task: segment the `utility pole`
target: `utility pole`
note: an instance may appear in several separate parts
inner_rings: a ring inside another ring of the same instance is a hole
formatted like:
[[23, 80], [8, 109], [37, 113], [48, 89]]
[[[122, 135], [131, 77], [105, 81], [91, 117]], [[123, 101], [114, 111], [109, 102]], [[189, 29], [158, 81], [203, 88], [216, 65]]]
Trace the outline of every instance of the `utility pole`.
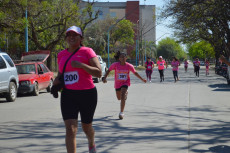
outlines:
[[[25, 15], [26, 21], [25, 34], [25, 51], [28, 52], [28, 25], [27, 12], [27, 6], [26, 7]], [[26, 6], [27, 4], [27, 2], [26, 0]]]

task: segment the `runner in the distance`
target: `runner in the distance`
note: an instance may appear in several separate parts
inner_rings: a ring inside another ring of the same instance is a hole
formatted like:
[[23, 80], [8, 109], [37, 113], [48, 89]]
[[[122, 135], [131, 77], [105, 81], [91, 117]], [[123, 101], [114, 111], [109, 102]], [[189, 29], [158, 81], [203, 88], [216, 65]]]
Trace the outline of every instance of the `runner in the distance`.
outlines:
[[197, 57], [196, 60], [194, 62], [194, 69], [197, 77], [199, 77], [200, 63], [199, 59]]
[[173, 57], [173, 61], [171, 63], [173, 74], [175, 82], [179, 80], [178, 73], [180, 63], [178, 59], [175, 57]]
[[206, 76], [209, 75], [209, 66], [210, 64], [208, 59], [207, 58], [205, 62], [206, 70]]
[[154, 62], [150, 60], [152, 59], [149, 57], [147, 57], [147, 62], [146, 60], [145, 65], [146, 71], [147, 81], [151, 82], [151, 77], [154, 66]]
[[188, 64], [189, 64], [187, 60], [188, 59], [185, 59], [184, 64], [185, 72], [187, 72]]
[[159, 56], [159, 60], [157, 62], [158, 69], [160, 76], [160, 82], [164, 81], [164, 72], [165, 66], [164, 66], [165, 64], [167, 68], [167, 65], [165, 61], [163, 60], [162, 56]]
[[127, 57], [126, 53], [118, 51], [115, 56], [116, 59], [119, 59], [119, 61], [112, 64], [109, 69], [106, 73], [104, 77], [103, 82], [106, 83], [107, 81], [106, 79], [111, 70], [115, 70], [115, 82], [114, 87], [115, 85], [116, 95], [118, 100], [121, 100], [119, 118], [122, 119], [124, 118], [124, 113], [125, 103], [127, 98], [128, 90], [128, 86], [130, 86], [130, 77], [129, 75], [130, 71], [134, 73], [133, 74], [144, 82], [146, 83], [146, 79], [143, 79], [135, 70], [133, 65], [127, 62], [126, 63]]

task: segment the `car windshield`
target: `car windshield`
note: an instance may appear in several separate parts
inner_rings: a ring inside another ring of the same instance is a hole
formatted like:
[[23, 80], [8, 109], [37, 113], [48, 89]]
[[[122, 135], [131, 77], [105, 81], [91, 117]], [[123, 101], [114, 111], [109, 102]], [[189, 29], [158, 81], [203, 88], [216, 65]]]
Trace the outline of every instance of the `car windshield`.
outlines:
[[35, 69], [35, 65], [33, 64], [28, 64], [24, 65], [16, 65], [16, 67], [19, 75], [20, 74], [35, 74], [36, 73]]

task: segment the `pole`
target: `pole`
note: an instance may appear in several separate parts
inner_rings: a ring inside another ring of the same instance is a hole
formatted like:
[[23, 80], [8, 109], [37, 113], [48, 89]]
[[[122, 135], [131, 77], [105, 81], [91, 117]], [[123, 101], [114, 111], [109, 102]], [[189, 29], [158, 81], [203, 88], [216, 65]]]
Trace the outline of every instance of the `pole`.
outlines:
[[27, 9], [26, 7], [25, 15], [26, 21], [25, 34], [25, 51], [28, 52], [28, 26], [27, 13]]
[[146, 41], [144, 39], [145, 43], [145, 62], [146, 60]]
[[109, 28], [108, 33], [108, 69], [110, 66], [110, 61], [109, 52], [109, 48], [110, 42], [109, 44], [110, 36], [110, 32], [109, 34], [110, 30]]
[[137, 56], [137, 50], [138, 40], [136, 40], [136, 68], [137, 66], [137, 58], [138, 54]]

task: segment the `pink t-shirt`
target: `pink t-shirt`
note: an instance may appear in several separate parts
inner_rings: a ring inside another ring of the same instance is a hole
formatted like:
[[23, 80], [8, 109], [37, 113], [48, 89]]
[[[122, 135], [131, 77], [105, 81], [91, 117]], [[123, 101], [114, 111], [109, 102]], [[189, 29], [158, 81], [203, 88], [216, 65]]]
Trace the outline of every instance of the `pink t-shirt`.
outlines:
[[[95, 87], [94, 82], [93, 84], [92, 76], [84, 70], [80, 68], [73, 68], [71, 65], [71, 61], [75, 60], [88, 65], [90, 64], [89, 62], [91, 58], [96, 57], [96, 55], [94, 51], [90, 48], [86, 47], [81, 47], [70, 59], [67, 64], [65, 70], [64, 74], [65, 86], [66, 89], [77, 90], [82, 90], [91, 89]], [[62, 73], [64, 66], [65, 63], [68, 58], [72, 53], [68, 52], [67, 49], [66, 49], [60, 52], [59, 51], [58, 58], [59, 72]]]
[[188, 62], [186, 60], [184, 63], [185, 68], [186, 67], [188, 66]]
[[133, 65], [127, 62], [126, 63], [125, 65], [120, 65], [120, 62], [116, 62], [114, 63], [110, 66], [109, 71], [115, 70], [115, 81], [114, 85], [115, 89], [119, 88], [124, 85], [130, 86], [130, 78], [129, 73], [130, 71], [134, 73], [137, 71], [135, 70]]
[[146, 69], [148, 70], [152, 70], [153, 66], [151, 66], [155, 63], [152, 61], [148, 62], [145, 62], [145, 63], [147, 67]]
[[200, 64], [200, 61], [194, 61], [194, 65], [197, 66], [201, 65]]
[[178, 71], [179, 69], [179, 65], [181, 64], [177, 61], [173, 62], [173, 60], [171, 63], [173, 72], [174, 71]]
[[163, 70], [165, 67], [164, 68], [165, 61], [164, 60], [160, 61], [158, 59], [157, 63], [158, 67], [159, 70]]

